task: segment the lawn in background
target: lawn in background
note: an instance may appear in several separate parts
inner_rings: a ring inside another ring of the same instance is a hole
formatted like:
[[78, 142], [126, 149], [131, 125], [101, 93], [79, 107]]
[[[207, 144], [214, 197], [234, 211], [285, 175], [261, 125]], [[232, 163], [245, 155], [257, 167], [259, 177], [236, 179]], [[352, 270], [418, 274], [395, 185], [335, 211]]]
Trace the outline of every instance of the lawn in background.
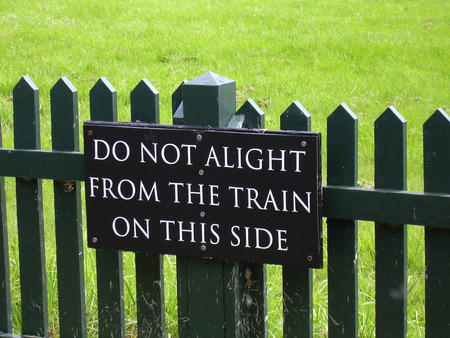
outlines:
[[[118, 91], [119, 120], [129, 121], [129, 93], [142, 78], [148, 78], [161, 94], [161, 123], [171, 124], [171, 95], [181, 82], [209, 71], [237, 80], [238, 107], [250, 97], [266, 112], [266, 128], [278, 130], [280, 114], [296, 99], [312, 114], [312, 130], [326, 133], [326, 117], [342, 102], [347, 103], [359, 119], [360, 186], [373, 186], [373, 121], [391, 104], [408, 120], [408, 189], [416, 191], [423, 191], [422, 164], [422, 124], [439, 106], [447, 110], [450, 104], [450, 2], [441, 0], [393, 1], [342, 1], [322, 0], [308, 1], [286, 0], [271, 1], [241, 0], [155, 0], [102, 1], [82, 0], [0, 0], [0, 112], [4, 147], [13, 147], [12, 128], [12, 89], [22, 75], [29, 75], [41, 90], [42, 147], [50, 150], [49, 90], [61, 76], [68, 76], [79, 92], [81, 121], [89, 119], [89, 90], [101, 76], [106, 76]], [[373, 224], [361, 221], [359, 238], [360, 334], [365, 336], [374, 334], [374, 259]], [[424, 334], [423, 297], [423, 228], [409, 227], [409, 299], [408, 328], [410, 336], [419, 336]], [[56, 291], [54, 259], [52, 189], [48, 185], [46, 193], [47, 266], [49, 270], [49, 290], [52, 328], [57, 332]], [[281, 336], [281, 275], [279, 267], [269, 266], [269, 325], [271, 336]], [[315, 271], [315, 334], [326, 335], [326, 270]], [[13, 181], [8, 179], [8, 214], [13, 291], [19, 289], [16, 229], [13, 198]], [[168, 327], [170, 333], [176, 334], [176, 290], [172, 257], [166, 258], [167, 276]], [[95, 266], [92, 250], [87, 250], [86, 258], [87, 298], [90, 324], [95, 331]], [[125, 259], [128, 326], [132, 333], [134, 322], [134, 287], [132, 255], [126, 254]], [[16, 329], [20, 327], [20, 311], [16, 311], [14, 321]], [[19, 292], [13, 292], [14, 304], [20, 304]]]

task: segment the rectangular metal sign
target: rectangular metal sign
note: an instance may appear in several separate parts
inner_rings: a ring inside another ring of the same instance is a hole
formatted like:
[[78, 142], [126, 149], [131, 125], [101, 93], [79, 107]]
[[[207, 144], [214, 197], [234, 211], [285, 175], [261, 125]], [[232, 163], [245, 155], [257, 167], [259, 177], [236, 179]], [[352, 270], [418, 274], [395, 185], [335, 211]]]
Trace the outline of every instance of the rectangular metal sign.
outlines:
[[215, 129], [130, 123], [84, 122], [84, 135], [87, 225], [89, 246], [95, 248], [219, 258], [267, 263], [296, 265], [315, 268], [322, 268], [321, 167], [321, 141], [319, 133], [236, 129]]

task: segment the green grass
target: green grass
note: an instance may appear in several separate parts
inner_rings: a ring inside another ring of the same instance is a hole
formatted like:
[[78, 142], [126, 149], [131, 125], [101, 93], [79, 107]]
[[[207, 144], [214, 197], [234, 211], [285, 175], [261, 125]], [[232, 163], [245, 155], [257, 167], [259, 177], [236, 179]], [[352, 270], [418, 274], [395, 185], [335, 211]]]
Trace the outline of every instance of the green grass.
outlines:
[[[389, 105], [393, 105], [408, 120], [408, 189], [422, 191], [422, 124], [439, 106], [447, 110], [450, 105], [450, 39], [450, 4], [445, 0], [351, 1], [320, 0], [316, 1], [281, 0], [275, 1], [237, 0], [222, 1], [206, 0], [193, 1], [183, 0], [159, 1], [137, 0], [122, 1], [62, 0], [1, 0], [0, 7], [0, 111], [4, 147], [13, 147], [12, 126], [12, 89], [22, 75], [29, 74], [41, 90], [42, 147], [50, 150], [49, 90], [61, 76], [68, 76], [79, 92], [81, 121], [89, 119], [88, 92], [100, 76], [106, 76], [118, 91], [120, 121], [129, 120], [129, 93], [142, 78], [148, 78], [160, 92], [162, 123], [169, 124], [171, 120], [171, 94], [184, 79], [191, 79], [209, 70], [237, 81], [238, 106], [252, 97], [266, 113], [266, 128], [279, 129], [278, 116], [295, 100], [299, 100], [312, 115], [312, 130], [326, 132], [326, 117], [342, 102], [346, 102], [359, 118], [359, 179], [362, 185], [369, 186], [373, 181], [373, 122]], [[408, 276], [409, 299], [408, 328], [411, 337], [424, 335], [423, 298], [423, 228], [409, 227]], [[374, 333], [374, 261], [373, 224], [361, 222], [359, 239], [360, 289], [360, 332], [363, 337]], [[20, 328], [19, 305], [18, 260], [12, 182], [7, 179], [8, 211], [12, 279], [16, 328]], [[281, 336], [281, 271], [279, 267], [269, 266], [269, 324], [271, 335]], [[314, 303], [315, 331], [317, 336], [326, 336], [326, 270], [315, 271]], [[88, 321], [95, 332], [95, 264], [91, 250], [87, 250], [86, 263]], [[176, 333], [176, 318], [173, 258], [166, 259], [167, 272], [168, 332]], [[134, 311], [134, 289], [132, 255], [125, 255], [127, 314]], [[54, 261], [53, 224], [50, 197], [46, 201], [47, 261]], [[49, 269], [49, 308], [56, 309], [57, 295], [55, 282], [50, 281], [55, 272]], [[57, 330], [57, 319], [52, 309], [51, 330]], [[128, 317], [131, 328], [135, 319]]]

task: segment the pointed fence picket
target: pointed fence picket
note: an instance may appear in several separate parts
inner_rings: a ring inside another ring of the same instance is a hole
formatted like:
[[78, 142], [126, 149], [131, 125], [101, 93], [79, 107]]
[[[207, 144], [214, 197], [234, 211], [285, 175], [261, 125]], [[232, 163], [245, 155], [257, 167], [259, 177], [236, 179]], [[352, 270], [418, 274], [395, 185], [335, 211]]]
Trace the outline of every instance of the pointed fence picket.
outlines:
[[[24, 333], [36, 334], [44, 336], [48, 335], [48, 311], [47, 288], [45, 261], [45, 247], [44, 238], [42, 194], [42, 179], [28, 179], [17, 176], [16, 183], [17, 217], [19, 245], [22, 316], [22, 329]], [[29, 77], [23, 77], [15, 87], [13, 91], [14, 126], [14, 144], [16, 149], [40, 149], [39, 97], [39, 91], [37, 87]]]
[[[157, 337], [165, 335], [164, 282], [163, 255], [136, 253], [135, 255], [137, 306], [137, 328], [138, 336], [143, 337]], [[130, 96], [131, 108], [131, 121], [159, 124], [159, 93], [147, 79], [143, 79], [139, 83], [132, 91]]]
[[[55, 228], [56, 241], [58, 282], [60, 331], [60, 336], [77, 336], [86, 337], [86, 315], [83, 244], [81, 210], [81, 182], [73, 180], [53, 180], [54, 190]], [[54, 150], [79, 152], [78, 103], [78, 94], [75, 88], [65, 76], [59, 80], [51, 90], [50, 95], [52, 126], [52, 146]]]
[[[450, 329], [450, 244], [450, 227], [442, 229], [433, 226], [425, 227], [425, 264], [426, 268], [425, 293], [426, 331], [428, 337], [449, 335]], [[424, 139], [424, 188], [425, 192], [450, 194], [450, 180], [448, 179], [450, 163], [450, 118], [442, 109], [438, 109], [426, 122], [423, 127]]]
[[[282, 275], [283, 281], [283, 302], [284, 332], [285, 336], [309, 337], [313, 337], [313, 270], [308, 268], [291, 266], [283, 266], [283, 271]], [[311, 115], [299, 102], [295, 101], [290, 105], [280, 117], [280, 126], [282, 130], [311, 131]]]
[[[406, 271], [407, 248], [406, 241], [406, 226], [402, 224], [375, 222], [376, 279], [376, 331], [379, 336], [406, 336], [407, 317], [406, 308], [406, 292], [407, 288]], [[406, 121], [393, 107], [389, 107], [375, 122], [375, 188], [406, 190]]]
[[[345, 104], [341, 104], [328, 118], [327, 143], [327, 186], [323, 186], [323, 216], [327, 217], [328, 325], [328, 336], [358, 336], [358, 233], [357, 220], [375, 221], [376, 269], [376, 333], [380, 336], [403, 336], [407, 335], [406, 236], [407, 224], [425, 225], [426, 271], [425, 299], [427, 336], [449, 336], [450, 262], [450, 189], [448, 175], [450, 160], [450, 117], [440, 108], [424, 124], [424, 163], [425, 193], [406, 192], [406, 121], [393, 107], [389, 107], [375, 122], [375, 189], [357, 188], [358, 131], [357, 118]], [[80, 184], [83, 179], [83, 154], [79, 152], [77, 91], [67, 78], [61, 78], [51, 90], [52, 151], [40, 151], [39, 95], [38, 88], [29, 77], [23, 77], [13, 90], [14, 124], [14, 149], [0, 149], [0, 338], [13, 331], [11, 298], [10, 271], [3, 175], [16, 177], [16, 189], [20, 268], [22, 328], [13, 328], [23, 335], [49, 336], [43, 220], [41, 179], [53, 179], [55, 200], [55, 217], [59, 304], [59, 336], [88, 337], [86, 314], [81, 216]], [[256, 263], [177, 257], [178, 325], [180, 337], [201, 336], [219, 336], [230, 337], [267, 336], [266, 266]], [[207, 125], [238, 128], [264, 128], [264, 114], [251, 98], [235, 111], [235, 82], [208, 72], [199, 79], [181, 84], [172, 96], [173, 124]], [[137, 332], [139, 337], [165, 337], [164, 276], [162, 255], [135, 253], [136, 274]], [[98, 316], [98, 336], [103, 337], [125, 337], [125, 309], [122, 253], [108, 250], [96, 250]], [[313, 337], [313, 270], [283, 265], [283, 330], [286, 337]], [[144, 78], [131, 92], [131, 120], [159, 124], [159, 92]], [[117, 92], [106, 78], [101, 78], [90, 91], [91, 120], [117, 121]], [[311, 130], [311, 116], [299, 102], [293, 102], [280, 117], [281, 130]], [[203, 103], [197, 99], [203, 96], [209, 96]]]
[[[358, 229], [356, 220], [343, 218], [344, 219], [327, 218], [328, 267], [328, 304], [329, 314], [328, 327], [330, 336], [345, 336], [352, 337], [358, 335], [358, 265], [357, 252], [358, 248], [357, 237]], [[341, 104], [328, 118], [327, 135], [327, 177], [329, 185], [333, 185], [354, 187], [357, 182], [358, 137], [357, 118], [345, 104]]]

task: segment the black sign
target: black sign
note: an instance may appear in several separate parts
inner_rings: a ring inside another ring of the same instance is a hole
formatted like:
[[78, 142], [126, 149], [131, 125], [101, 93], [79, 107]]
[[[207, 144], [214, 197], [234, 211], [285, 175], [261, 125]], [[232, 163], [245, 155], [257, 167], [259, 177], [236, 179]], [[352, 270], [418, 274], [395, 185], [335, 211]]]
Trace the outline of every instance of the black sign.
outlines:
[[130, 123], [84, 122], [86, 199], [89, 247], [96, 248], [220, 258], [268, 263], [298, 265], [317, 268], [322, 266], [322, 256], [320, 138], [318, 133], [257, 130], [193, 128]]

